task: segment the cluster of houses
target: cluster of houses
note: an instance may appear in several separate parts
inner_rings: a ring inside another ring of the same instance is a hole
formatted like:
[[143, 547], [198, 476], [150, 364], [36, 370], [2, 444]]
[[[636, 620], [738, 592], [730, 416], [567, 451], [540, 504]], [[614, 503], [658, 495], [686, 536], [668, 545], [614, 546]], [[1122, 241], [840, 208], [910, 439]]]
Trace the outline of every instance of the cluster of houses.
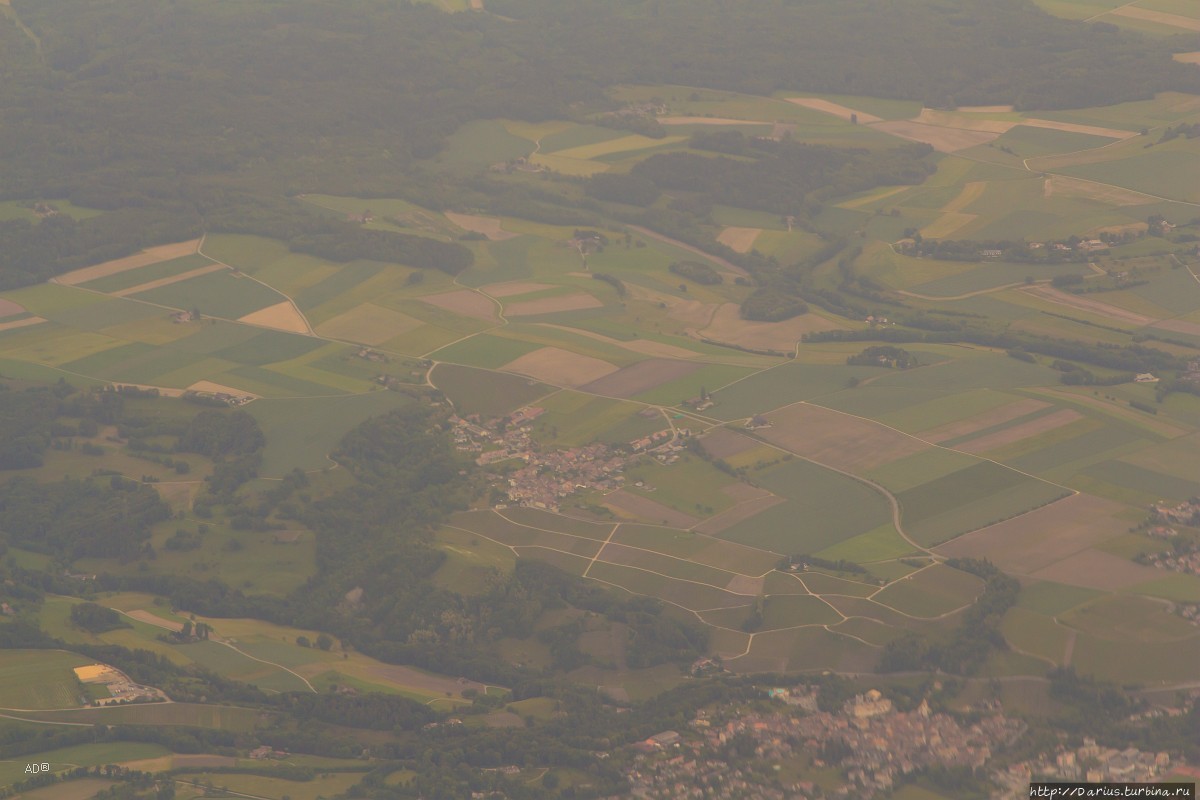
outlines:
[[1017, 762], [996, 777], [1008, 790], [1003, 796], [1012, 799], [1029, 797], [1029, 782], [1059, 782], [1072, 781], [1132, 783], [1137, 782], [1152, 782], [1166, 775], [1172, 768], [1171, 756], [1165, 752], [1144, 752], [1132, 747], [1121, 750], [1101, 746], [1091, 737], [1083, 739], [1083, 746], [1073, 749], [1065, 748], [1032, 761]]
[[1200, 498], [1193, 498], [1173, 506], [1169, 506], [1161, 501], [1150, 506], [1150, 512], [1153, 519], [1159, 523], [1173, 523], [1183, 525], [1195, 525], [1200, 522]]
[[[972, 724], [963, 724], [947, 714], [933, 712], [925, 701], [912, 712], [898, 712], [880, 692], [873, 690], [852, 698], [836, 713], [819, 711], [815, 690], [771, 689], [768, 696], [787, 707], [779, 712], [735, 713], [726, 719], [713, 712], [699, 711], [691, 724], [693, 734], [685, 737], [674, 731], [664, 731], [636, 745], [637, 756], [626, 771], [632, 796], [648, 798], [833, 798], [868, 798], [888, 795], [902, 776], [932, 767], [982, 767], [996, 750], [1015, 741], [1025, 731], [1025, 724], [998, 714], [985, 715]], [[806, 755], [815, 767], [840, 766], [848, 781], [838, 789], [827, 791], [805, 780], [783, 783], [762, 777], [773, 772], [765, 766], [778, 763]], [[737, 751], [746, 754], [747, 740], [753, 745], [753, 756], [726, 761], [730, 743], [738, 742]], [[826, 764], [824, 757], [837, 758], [838, 764]]]

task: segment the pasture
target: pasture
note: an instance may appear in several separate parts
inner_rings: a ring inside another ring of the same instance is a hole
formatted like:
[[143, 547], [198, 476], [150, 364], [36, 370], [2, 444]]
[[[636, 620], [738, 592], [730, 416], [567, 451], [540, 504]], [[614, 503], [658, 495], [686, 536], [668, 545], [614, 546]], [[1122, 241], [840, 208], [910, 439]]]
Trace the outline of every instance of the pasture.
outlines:
[[77, 654], [56, 650], [0, 650], [0, 707], [33, 710], [78, 707], [84, 693], [72, 668], [93, 663], [93, 661]]

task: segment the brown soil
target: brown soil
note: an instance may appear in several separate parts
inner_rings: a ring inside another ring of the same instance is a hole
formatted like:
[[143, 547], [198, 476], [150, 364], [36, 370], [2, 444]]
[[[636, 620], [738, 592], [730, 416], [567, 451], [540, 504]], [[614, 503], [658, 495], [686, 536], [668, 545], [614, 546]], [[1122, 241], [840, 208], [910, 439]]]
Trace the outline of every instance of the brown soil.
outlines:
[[390, 339], [420, 327], [423, 323], [419, 320], [397, 311], [367, 303], [356, 307], [325, 322], [318, 327], [318, 332], [322, 336], [373, 345], [382, 344]]
[[930, 442], [937, 443], [966, 435], [1013, 420], [1047, 407], [1048, 403], [1038, 400], [1027, 399], [1012, 403], [960, 420], [938, 426], [920, 433], [920, 437]]
[[144, 266], [193, 254], [197, 252], [200, 240], [195, 239], [188, 241], [149, 248], [130, 256], [79, 269], [57, 277], [53, 281], [65, 285], [75, 285]]
[[1126, 5], [1115, 9], [1109, 13], [1115, 15], [1152, 22], [1191, 31], [1200, 32], [1200, 19], [1193, 18]]
[[957, 446], [956, 449], [975, 454], [979, 454], [1060, 428], [1082, 418], [1082, 414], [1070, 409], [1065, 409], [971, 440]]
[[1034, 573], [1034, 577], [1065, 584], [1109, 591], [1164, 578], [1164, 573], [1154, 568], [1140, 565], [1118, 556], [1091, 549], [1082, 551], [1050, 565]]
[[228, 269], [225, 264], [210, 264], [180, 274], [166, 277], [123, 289], [117, 290], [109, 293], [117, 297], [124, 297], [168, 285], [180, 282], [221, 270]]
[[1035, 127], [1085, 134], [1116, 139], [1127, 139], [1140, 135], [1136, 132], [1112, 128], [1032, 118], [1022, 119], [1019, 124], [1024, 126]]
[[638, 339], [627, 341], [616, 339], [583, 329], [545, 323], [536, 323], [540, 326], [583, 336], [637, 353], [662, 358], [680, 358], [684, 359], [695, 358], [699, 355], [689, 350], [669, 344], [648, 340]]
[[928, 444], [874, 422], [808, 404], [798, 404], [766, 415], [773, 425], [758, 432], [766, 440], [813, 461], [857, 474], [929, 448]]
[[544, 347], [519, 357], [501, 368], [506, 371], [519, 373], [554, 385], [577, 386], [591, 383], [617, 371], [615, 366], [599, 359], [578, 354], [555, 347]]
[[505, 306], [505, 316], [529, 316], [602, 307], [603, 303], [594, 296], [581, 292], [565, 295], [539, 298], [532, 300], [516, 302]]
[[1098, 301], [1060, 291], [1054, 288], [1037, 286], [1024, 289], [1023, 291], [1049, 301], [1100, 315], [1109, 319], [1129, 323], [1140, 327], [1155, 322], [1152, 318]]
[[248, 324], [289, 332], [305, 334], [311, 333], [308, 323], [296, 308], [291, 301], [284, 301], [241, 317], [239, 321]]
[[809, 313], [779, 322], [758, 322], [741, 319], [738, 304], [729, 303], [719, 306], [708, 326], [698, 331], [701, 336], [717, 341], [755, 349], [792, 351], [805, 333], [840, 329], [840, 325], [814, 313]]
[[483, 292], [494, 297], [505, 297], [526, 294], [552, 288], [551, 284], [522, 281], [512, 281], [508, 282], [496, 283], [481, 287]]
[[490, 321], [496, 321], [496, 304], [483, 295], [468, 289], [454, 291], [420, 297], [421, 301], [462, 315]]
[[718, 535], [744, 521], [752, 518], [765, 510], [786, 501], [780, 497], [771, 496], [745, 502], [712, 517], [696, 526], [694, 531], [710, 535]]
[[1126, 507], [1115, 502], [1088, 495], [1078, 494], [1019, 516], [961, 536], [934, 549], [944, 556], [986, 557], [1003, 570], [1014, 574], [1029, 575], [1098, 543], [1126, 532], [1129, 523], [1115, 516]]
[[620, 512], [624, 512], [647, 522], [685, 529], [690, 528], [698, 523], [698, 519], [653, 500], [622, 489], [607, 495], [604, 499], [604, 504]]
[[223, 393], [240, 396], [249, 396], [257, 398], [258, 396], [248, 391], [223, 385], [206, 380], [202, 380], [192, 384], [187, 389], [196, 391], [218, 393]]
[[0, 318], [25, 312], [26, 309], [13, 301], [2, 298], [0, 298]]
[[628, 398], [689, 374], [700, 368], [699, 364], [681, 361], [664, 359], [651, 359], [622, 369], [582, 387], [584, 391], [621, 398]]
[[914, 121], [928, 125], [965, 130], [1001, 134], [1018, 125], [1017, 121], [974, 118], [953, 112], [939, 111], [924, 107]]
[[763, 230], [759, 228], [754, 228], [730, 226], [724, 228], [717, 238], [718, 242], [727, 246], [739, 253], [749, 253], [753, 248], [754, 242]]
[[713, 430], [703, 437], [700, 441], [705, 451], [712, 459], [725, 459], [742, 452], [758, 447], [759, 443], [748, 437], [724, 427]]
[[828, 100], [808, 97], [801, 97], [797, 98], [787, 98], [789, 102], [801, 106], [833, 115], [849, 121], [855, 114], [858, 122], [864, 124], [882, 122], [880, 117], [864, 112], [858, 111]]
[[1188, 322], [1189, 321], [1174, 319], [1176, 320], [1166, 320], [1156, 323], [1153, 327], [1191, 335], [1200, 336], [1200, 323]]
[[0, 322], [0, 331], [14, 329], [39, 324], [46, 321], [44, 318], [35, 316], [7, 322]]
[[902, 138], [927, 143], [940, 152], [955, 152], [991, 142], [1000, 135], [993, 132], [968, 130], [935, 126], [906, 120], [875, 123], [872, 127]]
[[455, 225], [465, 230], [485, 235], [491, 241], [501, 241], [513, 238], [519, 235], [502, 229], [500, 220], [496, 218], [447, 212], [443, 215]]

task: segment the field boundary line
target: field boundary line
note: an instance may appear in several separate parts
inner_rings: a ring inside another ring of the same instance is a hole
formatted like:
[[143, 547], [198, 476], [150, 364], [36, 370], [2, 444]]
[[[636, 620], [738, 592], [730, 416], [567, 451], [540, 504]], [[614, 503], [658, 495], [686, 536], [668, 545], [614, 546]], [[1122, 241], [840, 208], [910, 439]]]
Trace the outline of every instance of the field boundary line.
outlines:
[[252, 660], [273, 666], [291, 674], [300, 680], [314, 693], [319, 693], [306, 678], [283, 665], [253, 656], [239, 649], [239, 648], [227, 641], [217, 640], [215, 643], [225, 646]]
[[[305, 335], [316, 337], [315, 331], [307, 317], [299, 307], [291, 296], [245, 272], [240, 269], [205, 254], [202, 249], [207, 236], [207, 231], [201, 237], [197, 247], [196, 253], [205, 257], [217, 264], [223, 265], [236, 273], [253, 281], [269, 289], [285, 299], [303, 322], [307, 330]], [[259, 325], [254, 327], [268, 327]], [[275, 328], [267, 328], [273, 330], [279, 330]]]

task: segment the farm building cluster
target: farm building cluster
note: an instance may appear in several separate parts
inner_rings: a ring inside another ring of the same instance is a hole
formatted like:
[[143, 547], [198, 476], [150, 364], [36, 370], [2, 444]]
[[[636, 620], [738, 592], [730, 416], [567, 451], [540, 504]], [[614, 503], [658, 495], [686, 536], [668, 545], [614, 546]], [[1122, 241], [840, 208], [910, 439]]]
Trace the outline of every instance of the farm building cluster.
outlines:
[[168, 699], [162, 691], [156, 688], [141, 685], [134, 682], [123, 673], [109, 665], [93, 664], [74, 668], [76, 678], [83, 684], [88, 686], [103, 687], [102, 691], [107, 690], [108, 696], [95, 697], [91, 699], [90, 705], [99, 706], [140, 702], [164, 702]]

